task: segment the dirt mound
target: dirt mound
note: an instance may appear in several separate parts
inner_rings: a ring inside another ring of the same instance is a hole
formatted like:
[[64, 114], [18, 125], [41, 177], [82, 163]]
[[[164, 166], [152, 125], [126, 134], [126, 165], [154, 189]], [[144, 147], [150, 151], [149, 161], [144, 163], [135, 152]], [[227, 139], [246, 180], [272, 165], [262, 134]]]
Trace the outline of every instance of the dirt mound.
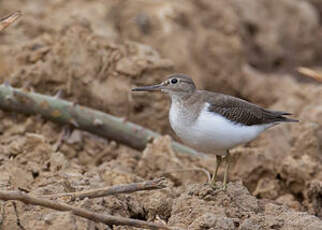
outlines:
[[[41, 93], [54, 95], [58, 92], [62, 93], [63, 97], [76, 103], [89, 106], [115, 115], [128, 118], [147, 127], [151, 127], [159, 131], [168, 131], [168, 123], [162, 121], [166, 120], [167, 113], [164, 109], [168, 101], [160, 95], [153, 95], [149, 98], [139, 95], [134, 95], [134, 101], [130, 89], [136, 84], [150, 84], [160, 81], [173, 70], [172, 61], [160, 58], [159, 54], [150, 47], [130, 41], [116, 42], [94, 34], [88, 21], [75, 19], [59, 31], [52, 34], [44, 34], [12, 51], [12, 55], [18, 58], [13, 64], [21, 68], [14, 69], [9, 79], [5, 75], [2, 81], [9, 81], [13, 86], [29, 88]], [[148, 109], [150, 114], [158, 114], [160, 122], [156, 123], [147, 113], [141, 112]], [[157, 102], [151, 104], [151, 99]]]
[[[215, 162], [214, 158], [198, 159], [175, 153], [169, 145], [171, 138], [168, 136], [156, 139], [142, 153], [107, 139], [74, 129], [57, 150], [57, 141], [62, 133], [62, 127], [38, 117], [27, 117], [12, 113], [0, 112], [0, 187], [7, 189], [21, 189], [35, 195], [77, 191], [118, 184], [136, 182], [162, 176], [168, 179], [169, 187], [162, 190], [84, 200], [70, 201], [71, 204], [104, 214], [111, 214], [169, 224], [189, 229], [319, 229], [321, 225], [322, 163], [322, 85], [295, 81], [293, 69], [299, 65], [318, 63], [321, 55], [319, 5], [318, 1], [240, 1], [236, 0], [222, 1], [201, 0], [159, 1], [56, 1], [44, 2], [40, 0], [23, 2], [15, 0], [1, 2], [1, 11], [3, 15], [18, 8], [24, 11], [24, 17], [0, 36], [0, 82], [9, 82], [14, 86], [51, 95], [62, 92], [63, 98], [125, 118], [165, 134], [171, 134], [167, 116], [168, 99], [160, 94], [130, 93], [132, 86], [157, 83], [165, 79], [166, 75], [176, 71], [190, 74], [200, 87], [233, 94], [271, 108], [292, 112], [302, 121], [298, 124], [284, 124], [269, 130], [254, 142], [232, 150], [233, 161], [227, 193], [206, 186], [207, 176], [201, 167], [211, 171]], [[105, 229], [105, 226], [75, 216], [16, 202], [3, 202], [1, 206], [2, 228], [9, 229], [33, 229], [35, 225], [40, 228], [59, 229], [63, 226], [68, 229]], [[110, 227], [114, 229], [132, 229], [115, 227]]]
[[259, 229], [288, 229], [292, 228], [305, 229], [319, 229], [321, 221], [316, 217], [299, 212], [291, 211], [285, 207], [269, 202], [259, 202], [255, 197], [251, 196], [245, 187], [240, 183], [229, 183], [227, 193], [223, 192], [216, 192], [208, 185], [201, 186], [199, 185], [193, 185], [188, 187], [186, 192], [180, 195], [180, 197], [175, 201], [169, 223], [180, 223], [184, 227], [188, 226], [188, 229], [192, 229], [196, 230], [201, 229]]
[[319, 16], [317, 11], [310, 3], [303, 1], [284, 0], [280, 1], [250, 0], [247, 1], [233, 0], [232, 3], [236, 9], [242, 23], [242, 35], [246, 49], [247, 60], [249, 64], [261, 70], [270, 71], [275, 71], [288, 68], [293, 68], [298, 65], [310, 64], [316, 60], [321, 52], [321, 45], [316, 40], [320, 36], [319, 27]]
[[240, 35], [238, 33], [239, 22], [237, 16], [232, 7], [227, 1], [170, 1], [154, 2], [141, 0], [137, 2], [129, 1], [122, 1], [117, 7], [115, 21], [116, 27], [119, 31], [121, 37], [142, 42], [156, 48], [162, 55], [171, 59], [175, 63], [176, 71], [190, 74], [197, 83], [199, 85], [204, 88], [217, 90], [237, 94], [237, 90], [243, 87], [245, 82], [241, 72], [241, 68], [244, 62], [243, 48]]
[[[270, 102], [263, 98], [255, 100], [261, 90], [265, 91], [269, 89], [274, 91], [270, 86], [261, 87], [251, 94], [246, 93], [255, 80], [262, 82], [256, 75], [249, 78], [242, 68], [246, 64], [251, 65], [257, 70], [270, 72], [283, 71], [293, 72], [298, 65], [315, 64], [320, 61], [322, 47], [318, 41], [321, 36], [318, 12], [310, 2], [286, 0], [280, 1], [262, 1], [250, 0], [246, 2], [237, 0], [223, 1], [170, 1], [154, 2], [143, 0], [134, 2], [130, 1], [123, 1], [116, 5], [114, 21], [115, 26], [121, 37], [141, 42], [156, 48], [164, 56], [174, 61], [177, 71], [190, 74], [200, 87], [230, 94], [249, 99], [267, 106], [273, 104], [275, 97]], [[265, 76], [265, 80], [269, 85], [269, 80]]]
[[[50, 144], [46, 142], [47, 137], [37, 134], [27, 134], [14, 148], [13, 142], [5, 150], [9, 155], [15, 153], [11, 160], [4, 159], [7, 163], [0, 168], [1, 174], [1, 185], [10, 188], [19, 188], [30, 192], [34, 195], [45, 195], [101, 187], [108, 185], [135, 182], [152, 177], [147, 171], [153, 172], [156, 176], [168, 171], [169, 188], [160, 191], [142, 192], [129, 195], [122, 195], [93, 199], [70, 201], [73, 205], [104, 214], [110, 214], [142, 219], [152, 221], [164, 221], [175, 226], [191, 229], [213, 228], [226, 229], [233, 229], [237, 227], [241, 229], [268, 228], [273, 226], [285, 229], [294, 226], [300, 229], [319, 229], [321, 222], [318, 218], [308, 214], [296, 212], [267, 200], [260, 201], [250, 194], [246, 188], [239, 182], [229, 183], [227, 192], [216, 190], [201, 181], [202, 176], [200, 172], [186, 170], [182, 176], [174, 176], [183, 172], [175, 171], [180, 161], [180, 167], [188, 168], [195, 164], [195, 159], [174, 154], [170, 146], [170, 138], [166, 137], [159, 138], [149, 145], [142, 156], [124, 147], [120, 147], [116, 151], [114, 144], [95, 139], [90, 135], [83, 135], [83, 141], [92, 147], [86, 151], [98, 150], [101, 148], [114, 150], [110, 153], [106, 152], [105, 157], [112, 159], [94, 168], [95, 161], [89, 161], [80, 165], [81, 157], [68, 159], [60, 152], [55, 152]], [[2, 225], [9, 229], [19, 228], [18, 223], [26, 229], [31, 229], [35, 226], [52, 229], [58, 229], [62, 226], [66, 226], [71, 229], [92, 226], [101, 229], [103, 225], [91, 223], [81, 218], [38, 207], [26, 205], [21, 203], [6, 202], [3, 207], [6, 211]], [[308, 196], [317, 203], [315, 194], [319, 187], [314, 186]], [[199, 160], [199, 164], [209, 164], [208, 160]], [[94, 157], [99, 152], [92, 152]]]

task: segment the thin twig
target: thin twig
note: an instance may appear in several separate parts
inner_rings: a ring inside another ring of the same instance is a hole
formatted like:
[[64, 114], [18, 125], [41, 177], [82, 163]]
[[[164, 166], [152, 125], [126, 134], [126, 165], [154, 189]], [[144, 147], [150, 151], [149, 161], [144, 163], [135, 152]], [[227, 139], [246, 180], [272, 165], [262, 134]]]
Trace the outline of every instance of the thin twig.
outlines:
[[166, 182], [165, 178], [158, 178], [156, 179], [139, 183], [135, 183], [123, 185], [117, 185], [115, 186], [96, 189], [90, 190], [71, 193], [66, 193], [54, 194], [42, 196], [42, 197], [47, 198], [72, 197], [71, 198], [72, 200], [79, 199], [90, 198], [88, 199], [113, 195], [123, 193], [132, 193], [138, 191], [150, 190], [161, 189], [166, 187]]
[[0, 19], [0, 31], [2, 31], [10, 25], [15, 21], [21, 16], [21, 12], [20, 11], [16, 11], [18, 12], [15, 12], [7, 16]]
[[14, 209], [16, 217], [16, 222], [20, 229], [25, 230], [25, 229], [21, 223], [20, 220], [17, 208], [16, 202], [14, 201], [12, 201], [12, 202]]
[[103, 223], [109, 225], [117, 225], [130, 226], [139, 228], [154, 229], [158, 229], [173, 230], [179, 228], [170, 227], [163, 225], [144, 221], [127, 218], [114, 216], [110, 215], [104, 215], [89, 211], [82, 208], [74, 207], [70, 205], [63, 203], [58, 202], [34, 197], [19, 191], [0, 191], [0, 199], [5, 201], [14, 200], [20, 201], [26, 204], [38, 205], [44, 207], [60, 211], [67, 211], [71, 212], [75, 215], [86, 218], [93, 221]]
[[70, 129], [69, 125], [67, 125], [63, 127], [59, 135], [58, 135], [56, 143], [53, 145], [53, 149], [56, 153], [59, 150], [64, 141], [65, 136], [70, 136]]
[[312, 69], [304, 67], [300, 67], [296, 69], [298, 70], [297, 71], [305, 76], [312, 78], [318, 81], [322, 82], [322, 72], [318, 72]]
[[203, 168], [185, 168], [183, 169], [175, 169], [169, 170], [163, 173], [162, 175], [167, 175], [171, 173], [180, 172], [194, 171], [198, 171], [203, 173], [207, 178], [208, 184], [211, 180], [211, 176], [209, 171]]
[[[159, 134], [135, 124], [105, 113], [69, 102], [58, 98], [31, 92], [27, 92], [4, 85], [0, 85], [0, 109], [12, 111], [17, 113], [21, 113], [29, 115], [41, 115], [45, 118], [64, 125], [68, 124], [80, 129], [123, 143], [139, 150], [143, 150], [152, 139], [161, 136]], [[172, 145], [175, 150], [181, 153], [185, 153], [192, 156], [205, 157], [205, 154], [201, 154], [190, 148], [177, 142], [172, 142]]]

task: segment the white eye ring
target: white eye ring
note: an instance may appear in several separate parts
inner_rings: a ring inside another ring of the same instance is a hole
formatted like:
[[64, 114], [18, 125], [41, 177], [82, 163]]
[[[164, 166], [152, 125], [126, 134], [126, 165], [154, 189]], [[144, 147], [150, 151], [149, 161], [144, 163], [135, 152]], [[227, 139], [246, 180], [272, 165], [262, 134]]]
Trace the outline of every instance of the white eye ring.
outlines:
[[172, 78], [170, 82], [173, 84], [176, 84], [178, 81], [176, 78], [173, 78], [173, 80]]

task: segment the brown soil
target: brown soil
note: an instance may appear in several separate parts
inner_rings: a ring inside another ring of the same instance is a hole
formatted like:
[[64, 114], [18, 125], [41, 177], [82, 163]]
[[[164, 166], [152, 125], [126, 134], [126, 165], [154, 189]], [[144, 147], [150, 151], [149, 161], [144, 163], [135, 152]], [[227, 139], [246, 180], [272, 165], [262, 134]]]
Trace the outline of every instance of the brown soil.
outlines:
[[[302, 121], [297, 124], [284, 124], [269, 130], [253, 142], [232, 150], [233, 160], [227, 192], [215, 190], [205, 183], [207, 179], [202, 172], [188, 169], [197, 168], [213, 169], [215, 161], [211, 155], [208, 160], [185, 156], [174, 152], [169, 145], [171, 137], [167, 136], [155, 140], [142, 152], [82, 131], [74, 130], [57, 151], [55, 145], [64, 128], [40, 117], [26, 117], [15, 113], [0, 112], [0, 186], [4, 189], [23, 189], [35, 195], [77, 191], [118, 184], [136, 182], [161, 176], [167, 176], [170, 186], [162, 190], [69, 202], [76, 206], [86, 208], [96, 212], [140, 219], [172, 225], [188, 229], [322, 229], [322, 85], [299, 76], [294, 71], [296, 67], [303, 65], [319, 67], [322, 55], [321, 36], [321, 15], [322, 4], [313, 0], [242, 0], [214, 1], [210, 0], [118, 1], [81, 0], [77, 1], [26, 1], [12, 0], [0, 2], [0, 16], [19, 9], [25, 13], [20, 21], [0, 34], [0, 80], [16, 87], [22, 87], [52, 96], [61, 91], [63, 98], [128, 119], [139, 124], [175, 138], [168, 124], [167, 115], [168, 98], [160, 94], [132, 94], [129, 89], [136, 85], [152, 84], [161, 81], [171, 72], [183, 72], [191, 75], [199, 87], [232, 94], [270, 108], [289, 111]], [[1, 202], [0, 229], [107, 229], [104, 225], [91, 222], [73, 215], [15, 202]], [[134, 229], [127, 227], [109, 226], [113, 229]]]

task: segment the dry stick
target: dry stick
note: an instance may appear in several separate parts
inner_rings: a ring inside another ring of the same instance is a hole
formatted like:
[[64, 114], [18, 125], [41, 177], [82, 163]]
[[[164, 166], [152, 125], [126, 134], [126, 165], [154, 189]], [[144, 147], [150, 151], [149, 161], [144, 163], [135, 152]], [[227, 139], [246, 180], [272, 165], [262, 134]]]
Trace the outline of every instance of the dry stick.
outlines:
[[88, 211], [85, 209], [71, 206], [67, 204], [49, 200], [37, 198], [24, 193], [20, 191], [0, 191], [0, 199], [5, 201], [14, 200], [20, 201], [26, 204], [38, 205], [41, 206], [60, 211], [67, 211], [71, 212], [75, 215], [86, 218], [93, 221], [97, 222], [101, 222], [105, 224], [112, 225], [120, 225], [138, 227], [136, 228], [158, 229], [173, 230], [178, 228], [165, 226], [165, 225], [158, 224], [144, 221], [121, 217], [106, 215], [98, 214], [94, 212]]
[[207, 182], [210, 183], [211, 179], [211, 177], [210, 172], [203, 168], [187, 168], [183, 169], [174, 169], [166, 171], [161, 175], [167, 175], [172, 173], [181, 172], [194, 171], [198, 171], [204, 173], [204, 174], [207, 178]]
[[7, 16], [0, 19], [0, 31], [2, 31], [10, 25], [15, 21], [21, 16], [21, 12], [20, 11], [16, 11], [18, 12], [15, 12]]
[[301, 67], [297, 68], [297, 71], [305, 76], [312, 78], [318, 81], [322, 82], [322, 73], [320, 72], [318, 72], [312, 69], [304, 67]]
[[[31, 92], [27, 92], [4, 85], [0, 85], [0, 109], [31, 115], [41, 114], [45, 118], [64, 125], [69, 124], [79, 129], [85, 130], [90, 132], [125, 144], [142, 151], [152, 139], [161, 136], [159, 134], [135, 124], [105, 113], [63, 100], [58, 98]], [[174, 150], [194, 156], [204, 157], [206, 155], [197, 152], [194, 150], [176, 142], [172, 142]]]
[[42, 196], [42, 197], [47, 198], [56, 198], [61, 197], [70, 196], [72, 200], [79, 199], [90, 198], [88, 199], [113, 195], [123, 193], [130, 193], [138, 191], [150, 190], [161, 189], [166, 187], [166, 182], [165, 178], [158, 178], [156, 179], [139, 183], [135, 183], [123, 185], [117, 185], [115, 186], [96, 189], [84, 191], [70, 193], [66, 193], [54, 194]]

